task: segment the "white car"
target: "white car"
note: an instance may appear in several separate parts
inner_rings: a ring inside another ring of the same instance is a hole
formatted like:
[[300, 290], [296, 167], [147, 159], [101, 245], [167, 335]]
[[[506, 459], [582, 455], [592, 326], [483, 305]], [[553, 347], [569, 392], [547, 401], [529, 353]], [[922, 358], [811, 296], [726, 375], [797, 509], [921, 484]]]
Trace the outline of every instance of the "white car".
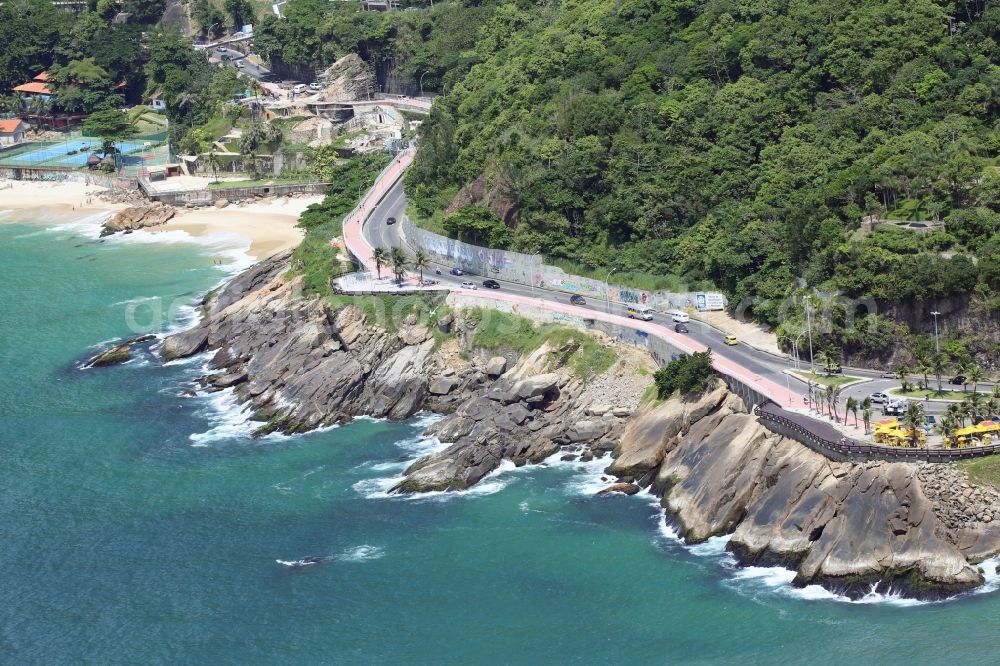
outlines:
[[475, 290], [479, 288], [478, 287], [474, 282], [469, 281], [465, 281], [461, 283], [462, 288]]
[[880, 404], [884, 404], [889, 400], [889, 396], [887, 394], [879, 392], [875, 392], [877, 393], [872, 393], [869, 397], [872, 403]]
[[292, 89], [293, 93], [297, 94], [301, 94], [307, 91], [307, 86], [304, 84], [297, 84]]
[[309, 90], [314, 92], [318, 92], [322, 89], [320, 85], [319, 84], [314, 82], [309, 84], [308, 87]]

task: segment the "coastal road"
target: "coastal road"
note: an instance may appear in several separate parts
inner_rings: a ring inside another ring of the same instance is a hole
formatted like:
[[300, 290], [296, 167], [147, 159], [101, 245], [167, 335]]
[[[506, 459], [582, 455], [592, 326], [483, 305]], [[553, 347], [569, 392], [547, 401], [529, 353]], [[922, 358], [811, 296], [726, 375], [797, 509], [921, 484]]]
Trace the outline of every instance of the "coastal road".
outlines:
[[[714, 356], [719, 357], [769, 381], [794, 397], [795, 407], [805, 407], [806, 382], [787, 372], [796, 367], [794, 359], [759, 350], [742, 343], [734, 346], [724, 345], [724, 333], [704, 323], [692, 319], [686, 325], [689, 332], [683, 336], [699, 347], [711, 348]], [[627, 317], [626, 306], [589, 298], [584, 306], [571, 305], [569, 293], [499, 280], [500, 290], [487, 289], [481, 285], [486, 276], [471, 275], [455, 276], [450, 274], [451, 264], [432, 263], [424, 274], [453, 290], [468, 292], [461, 284], [470, 281], [477, 285], [476, 293], [484, 297], [497, 297], [501, 294], [538, 305], [553, 306], [559, 304], [559, 309], [585, 317], [599, 313], [620, 318]], [[401, 180], [387, 190], [360, 230], [364, 240], [370, 247], [401, 248], [412, 256], [415, 250], [404, 243], [399, 232], [400, 225], [406, 210], [407, 202]], [[848, 374], [861, 377], [866, 381], [844, 388], [841, 397], [841, 413], [847, 397], [854, 397], [860, 400], [874, 392], [882, 392], [898, 387], [898, 380], [880, 377], [880, 370], [847, 369]], [[656, 312], [650, 323], [673, 334], [675, 325], [669, 316]], [[948, 403], [937, 401], [924, 402], [927, 413], [936, 414], [944, 411]], [[801, 370], [808, 370], [808, 363], [799, 362]], [[388, 218], [396, 218], [396, 224], [387, 224]], [[639, 322], [632, 320], [632, 324], [638, 329]], [[879, 405], [874, 405], [874, 411], [879, 412]]]
[[222, 61], [224, 66], [234, 68], [250, 77], [260, 81], [271, 77], [271, 71], [262, 66], [257, 65], [247, 58], [245, 54], [238, 50], [221, 46], [212, 48], [212, 53], [218, 57], [226, 56]]

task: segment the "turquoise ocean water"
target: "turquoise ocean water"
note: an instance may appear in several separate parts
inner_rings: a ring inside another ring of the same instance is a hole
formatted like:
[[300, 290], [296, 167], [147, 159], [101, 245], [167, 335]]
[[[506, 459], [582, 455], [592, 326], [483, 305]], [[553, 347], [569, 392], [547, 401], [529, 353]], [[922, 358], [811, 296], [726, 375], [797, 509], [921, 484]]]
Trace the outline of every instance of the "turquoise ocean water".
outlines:
[[[162, 365], [147, 356], [115, 369], [81, 370], [79, 364], [93, 345], [131, 334], [129, 324], [149, 323], [159, 308], [178, 326], [192, 301], [224, 276], [216, 262], [234, 257], [219, 244], [141, 242], [145, 235], [97, 244], [92, 224], [63, 227], [37, 221], [0, 225], [0, 647], [0, 663], [18, 664], [479, 663], [993, 663], [1000, 660], [1000, 592], [987, 592], [948, 603], [914, 605], [874, 595], [870, 603], [846, 603], [816, 589], [792, 590], [788, 573], [773, 569], [734, 570], [723, 552], [723, 540], [688, 549], [677, 542], [649, 497], [595, 499], [601, 464], [570, 464], [502, 471], [473, 492], [416, 499], [386, 498], [383, 491], [406, 463], [398, 459], [435, 445], [418, 437], [427, 415], [404, 424], [368, 420], [300, 437], [245, 438], [249, 427], [225, 393], [208, 398], [179, 397], [205, 360]], [[326, 558], [322, 565], [296, 568], [287, 564], [309, 556]]]

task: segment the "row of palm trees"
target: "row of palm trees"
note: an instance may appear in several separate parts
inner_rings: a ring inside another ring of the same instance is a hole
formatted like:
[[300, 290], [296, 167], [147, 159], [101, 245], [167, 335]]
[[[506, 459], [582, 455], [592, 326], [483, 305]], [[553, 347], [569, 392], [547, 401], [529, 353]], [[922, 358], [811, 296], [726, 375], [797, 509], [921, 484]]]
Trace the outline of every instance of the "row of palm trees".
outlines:
[[[937, 353], [917, 358], [916, 372], [923, 375], [923, 384], [925, 388], [929, 388], [928, 375], [935, 375], [939, 393], [943, 392], [942, 381], [942, 376], [946, 374], [951, 366], [945, 353]], [[961, 362], [954, 367], [955, 374], [964, 376], [963, 390], [967, 390], [969, 384], [973, 384], [973, 392], [978, 391], [978, 384], [988, 379], [986, 372], [979, 366], [971, 362]], [[909, 386], [907, 378], [914, 370], [905, 364], [901, 364], [896, 370], [897, 379], [899, 378], [904, 390], [908, 390]]]
[[391, 267], [396, 283], [402, 283], [406, 270], [411, 267], [419, 272], [420, 283], [423, 284], [424, 278], [424, 270], [430, 266], [431, 260], [429, 255], [421, 249], [417, 250], [414, 256], [411, 260], [402, 249], [397, 246], [388, 250], [380, 246], [373, 249], [373, 259], [376, 266], [378, 277], [381, 278], [381, 271], [383, 267]]

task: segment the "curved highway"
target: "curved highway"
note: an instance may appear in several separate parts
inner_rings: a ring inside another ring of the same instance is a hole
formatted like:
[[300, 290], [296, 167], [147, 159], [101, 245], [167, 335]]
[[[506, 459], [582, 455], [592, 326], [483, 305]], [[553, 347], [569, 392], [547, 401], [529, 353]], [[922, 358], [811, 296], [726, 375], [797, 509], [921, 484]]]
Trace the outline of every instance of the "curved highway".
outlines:
[[[794, 360], [786, 356], [779, 356], [742, 344], [727, 346], [724, 342], [725, 334], [706, 324], [693, 319], [686, 324], [689, 332], [683, 335], [697, 348], [711, 347], [714, 357], [762, 378], [785, 399], [775, 399], [786, 407], [801, 408], [807, 407], [803, 397], [807, 390], [805, 382], [785, 372], [795, 367]], [[499, 280], [500, 290], [487, 289], [481, 284], [485, 277], [467, 273], [462, 276], [450, 275], [451, 265], [433, 263], [424, 276], [440, 281], [441, 285], [462, 293], [469, 293], [461, 284], [469, 280], [477, 286], [477, 296], [528, 302], [538, 305], [550, 304], [550, 309], [568, 312], [585, 317], [619, 320], [628, 316], [624, 305], [589, 298], [583, 306], [569, 304], [570, 294], [558, 291]], [[401, 180], [397, 180], [386, 192], [360, 227], [360, 237], [369, 247], [400, 248], [412, 256], [415, 250], [404, 243], [399, 232], [400, 223], [388, 224], [390, 218], [401, 221], [406, 211], [407, 203]], [[848, 373], [868, 380], [845, 388], [841, 396], [841, 407], [848, 396], [861, 399], [875, 392], [883, 392], [898, 385], [898, 380], [880, 377], [881, 372], [851, 368]], [[655, 324], [649, 330], [673, 343], [677, 337], [670, 316], [655, 312], [652, 322], [629, 321], [633, 328], [640, 329], [648, 328], [642, 324]], [[927, 413], [940, 413], [948, 403], [932, 401], [925, 404]], [[351, 251], [360, 256], [354, 246]]]

